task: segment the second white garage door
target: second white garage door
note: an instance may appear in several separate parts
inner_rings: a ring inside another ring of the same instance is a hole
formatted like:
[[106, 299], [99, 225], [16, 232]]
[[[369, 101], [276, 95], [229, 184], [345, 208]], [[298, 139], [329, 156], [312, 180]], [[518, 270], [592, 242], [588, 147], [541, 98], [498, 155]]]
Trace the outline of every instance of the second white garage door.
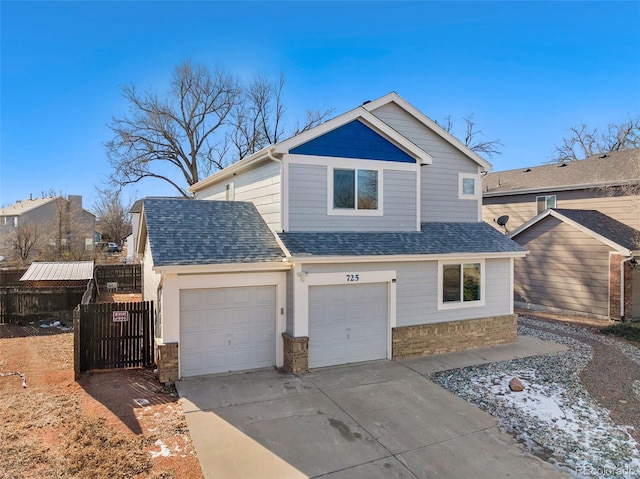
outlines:
[[318, 367], [387, 358], [388, 322], [388, 286], [385, 282], [371, 284], [316, 286], [309, 287], [309, 367]]
[[179, 352], [181, 376], [184, 377], [274, 366], [276, 361], [276, 286], [246, 287], [182, 290], [180, 294], [180, 307], [181, 311]]

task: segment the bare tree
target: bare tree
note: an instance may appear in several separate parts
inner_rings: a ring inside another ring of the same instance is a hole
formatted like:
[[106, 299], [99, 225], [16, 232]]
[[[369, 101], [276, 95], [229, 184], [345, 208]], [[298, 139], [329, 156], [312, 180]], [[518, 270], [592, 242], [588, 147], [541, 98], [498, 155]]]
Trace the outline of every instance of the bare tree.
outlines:
[[[183, 197], [190, 197], [187, 188], [213, 172], [280, 140], [284, 134], [283, 118], [285, 110], [282, 100], [284, 77], [272, 84], [265, 76], [259, 76], [245, 88], [229, 73], [217, 68], [212, 72], [204, 66], [187, 61], [175, 69], [169, 93], [163, 97], [149, 92], [139, 93], [134, 86], [125, 87], [122, 94], [129, 104], [129, 114], [113, 120], [108, 126], [116, 135], [105, 145], [113, 172], [110, 177], [113, 185], [121, 187], [148, 178], [155, 178], [170, 183]], [[309, 114], [301, 129], [307, 129], [319, 123], [328, 115], [328, 112]]]
[[570, 127], [568, 136], [563, 137], [560, 145], [556, 145], [553, 154], [552, 162], [564, 162], [587, 158], [594, 155], [615, 151], [640, 148], [640, 116], [618, 124], [610, 124], [605, 132], [601, 133], [595, 128], [591, 129], [584, 125]]
[[[43, 240], [43, 246], [40, 256], [44, 259], [50, 261], [74, 261], [88, 259], [91, 255], [93, 248], [93, 238], [95, 231], [92, 230], [93, 222], [86, 222], [84, 213], [81, 204], [76, 200], [81, 197], [68, 196], [68, 199], [61, 195], [55, 198], [54, 207], [49, 220], [44, 229]], [[87, 241], [91, 242], [91, 248], [87, 247]]]
[[131, 233], [132, 225], [129, 211], [130, 207], [124, 205], [120, 190], [107, 189], [101, 189], [97, 188], [98, 194], [98, 198], [94, 205], [94, 210], [101, 227], [103, 240], [119, 243]]
[[439, 125], [448, 132], [460, 140], [463, 144], [476, 153], [485, 155], [492, 159], [496, 155], [502, 154], [500, 149], [503, 145], [499, 139], [486, 141], [481, 141], [479, 137], [483, 135], [481, 130], [478, 130], [473, 117], [473, 113], [463, 118], [464, 124], [464, 129], [463, 134], [459, 136], [455, 134], [455, 125], [451, 116], [445, 117], [443, 123]]
[[18, 225], [11, 240], [12, 249], [16, 258], [20, 263], [27, 264], [38, 254], [43, 245], [44, 235], [37, 223], [28, 223]]

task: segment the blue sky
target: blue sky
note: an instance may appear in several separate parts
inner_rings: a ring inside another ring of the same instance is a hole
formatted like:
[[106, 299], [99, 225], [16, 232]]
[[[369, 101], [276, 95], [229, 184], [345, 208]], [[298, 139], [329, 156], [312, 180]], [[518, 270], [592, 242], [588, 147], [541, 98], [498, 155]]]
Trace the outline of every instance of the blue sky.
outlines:
[[[451, 115], [461, 127], [463, 117], [472, 113], [486, 140], [501, 139], [503, 154], [490, 159], [495, 171], [545, 163], [570, 126], [583, 123], [599, 129], [640, 115], [640, 2], [207, 2], [126, 2], [18, 2], [0, 1], [1, 31], [1, 94], [0, 207], [48, 191], [83, 195], [90, 210], [99, 187], [110, 172], [103, 144], [112, 137], [106, 123], [127, 111], [120, 87], [131, 84], [158, 92], [166, 90], [174, 67], [187, 59], [210, 67], [221, 66], [248, 81], [260, 73], [276, 79], [282, 71], [286, 76], [285, 95], [288, 122], [292, 125], [308, 110], [333, 109], [336, 115], [394, 90], [435, 121]], [[124, 189], [127, 200], [148, 195], [175, 195], [175, 191], [161, 182], [149, 180]]]

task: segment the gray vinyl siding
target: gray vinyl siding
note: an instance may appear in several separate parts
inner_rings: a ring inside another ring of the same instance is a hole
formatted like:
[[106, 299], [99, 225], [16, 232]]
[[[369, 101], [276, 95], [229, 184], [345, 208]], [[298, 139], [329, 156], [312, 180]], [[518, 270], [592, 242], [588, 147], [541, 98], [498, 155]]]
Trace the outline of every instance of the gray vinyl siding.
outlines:
[[317, 273], [396, 270], [396, 326], [405, 326], [480, 318], [511, 314], [510, 259], [486, 259], [485, 264], [485, 306], [443, 310], [437, 310], [438, 261], [387, 263], [323, 264], [325, 265], [311, 264], [304, 265], [303, 270], [311, 274]]
[[417, 183], [415, 172], [384, 169], [383, 174], [382, 190], [383, 216], [328, 215], [328, 190], [327, 165], [307, 165], [294, 163], [289, 165], [289, 231], [415, 231], [417, 227], [416, 196]]
[[515, 260], [515, 300], [529, 305], [546, 307], [605, 317], [608, 317], [609, 297], [609, 253], [612, 249], [571, 226], [552, 217], [548, 217], [513, 238], [530, 252], [526, 257]]
[[293, 336], [293, 327], [294, 305], [294, 294], [293, 287], [294, 273], [291, 269], [286, 272], [286, 331], [288, 334]]
[[459, 199], [458, 194], [458, 173], [479, 174], [478, 164], [406, 112], [395, 104], [389, 103], [371, 112], [376, 116], [399, 132], [433, 157], [433, 164], [421, 167], [421, 222], [459, 221], [477, 222], [479, 218], [479, 200]]
[[508, 229], [512, 231], [537, 215], [536, 204], [536, 197], [544, 195], [556, 195], [556, 207], [568, 209], [594, 209], [636, 229], [640, 229], [640, 195], [625, 195], [619, 190], [611, 189], [607, 191], [594, 189], [584, 190], [579, 190], [547, 192], [536, 194], [528, 194], [488, 197], [483, 198], [483, 220], [500, 229], [493, 220], [503, 215], [509, 215]]
[[197, 194], [198, 199], [207, 200], [226, 200], [226, 185], [232, 181], [234, 182], [236, 201], [249, 201], [254, 204], [265, 221], [273, 231], [281, 231], [281, 206], [280, 202], [281, 192], [281, 185], [280, 164], [272, 161], [268, 161], [241, 172], [231, 178], [224, 179], [219, 182], [205, 188]]

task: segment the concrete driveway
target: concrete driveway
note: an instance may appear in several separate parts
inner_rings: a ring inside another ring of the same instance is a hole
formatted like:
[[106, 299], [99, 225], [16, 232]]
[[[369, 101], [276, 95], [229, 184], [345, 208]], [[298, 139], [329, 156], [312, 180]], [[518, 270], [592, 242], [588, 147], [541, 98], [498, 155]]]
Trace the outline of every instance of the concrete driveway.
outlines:
[[[428, 380], [421, 373], [462, 361], [466, 365], [479, 362], [477, 353], [437, 356], [440, 366], [426, 358], [403, 361], [380, 361], [324, 369], [298, 376], [269, 370], [186, 379], [176, 384], [205, 478], [302, 478], [306, 477], [343, 478], [506, 478], [569, 477], [541, 460], [528, 454], [508, 435], [500, 433], [493, 417]], [[509, 359], [517, 356], [514, 347], [503, 349]], [[489, 348], [487, 354], [498, 361], [494, 348]]]

